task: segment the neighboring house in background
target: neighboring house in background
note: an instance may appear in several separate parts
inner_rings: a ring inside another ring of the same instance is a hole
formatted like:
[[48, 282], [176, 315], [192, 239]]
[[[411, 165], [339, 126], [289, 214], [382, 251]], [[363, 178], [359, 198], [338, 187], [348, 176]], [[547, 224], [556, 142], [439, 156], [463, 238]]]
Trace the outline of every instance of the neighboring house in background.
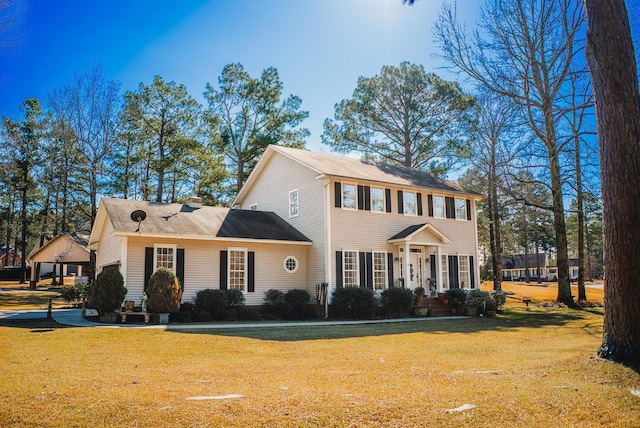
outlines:
[[[175, 272], [183, 288], [183, 301], [193, 301], [198, 290], [210, 288], [231, 288], [243, 290], [247, 305], [263, 304], [264, 292], [271, 288], [288, 289], [305, 287], [307, 276], [307, 254], [311, 241], [274, 213], [202, 206], [200, 198], [192, 198], [185, 204], [169, 204], [105, 198], [101, 200], [89, 241], [89, 248], [96, 251], [97, 272], [110, 268], [120, 269], [127, 288], [127, 300], [139, 301], [151, 275], [158, 267], [167, 267]], [[146, 218], [138, 223], [132, 213], [143, 211]]]
[[347, 157], [270, 145], [259, 161], [233, 204], [239, 208], [273, 211], [311, 239], [313, 244], [309, 252], [307, 286], [311, 290], [316, 283], [329, 283], [329, 293], [337, 287], [364, 286], [380, 291], [390, 287], [405, 285], [410, 288], [423, 287], [432, 293], [450, 288], [476, 288], [479, 283], [476, 204], [483, 196], [422, 171]]
[[40, 275], [52, 274], [54, 265], [59, 265], [62, 270], [62, 276], [74, 274], [76, 282], [87, 282], [88, 279], [86, 275], [89, 271], [90, 253], [87, 247], [88, 241], [88, 236], [78, 234], [74, 235], [66, 234], [60, 234], [42, 245], [36, 245], [27, 256], [32, 266], [30, 281], [31, 288], [35, 288], [36, 276], [36, 270], [33, 265], [40, 262]]
[[[502, 255], [502, 270], [503, 280], [525, 280], [528, 270], [530, 280], [537, 280], [539, 271], [540, 279], [546, 281], [557, 281], [557, 264], [552, 264], [546, 253], [540, 253], [536, 254], [528, 254]], [[576, 279], [578, 275], [578, 259], [569, 259], [570, 269], [570, 279]], [[489, 258], [486, 269], [493, 271], [493, 266], [492, 259]]]
[[[411, 288], [432, 286], [432, 292], [453, 288], [476, 288], [479, 283], [479, 271], [475, 206], [481, 195], [467, 191], [458, 185], [420, 171], [345, 157], [269, 145], [235, 200], [233, 209], [201, 206], [198, 198], [193, 198], [186, 204], [165, 204], [130, 200], [102, 199], [89, 241], [89, 248], [97, 251], [97, 272], [110, 267], [119, 269], [124, 276], [128, 300], [139, 301], [149, 277], [156, 268], [163, 265], [175, 271], [184, 289], [183, 301], [193, 300], [197, 291], [208, 288], [242, 289], [247, 305], [262, 305], [265, 291], [273, 288], [283, 290], [303, 287], [313, 296], [319, 283], [329, 283], [329, 296], [336, 287], [363, 286], [379, 291], [403, 285]], [[145, 212], [146, 218], [140, 222], [135, 221], [137, 209]]]

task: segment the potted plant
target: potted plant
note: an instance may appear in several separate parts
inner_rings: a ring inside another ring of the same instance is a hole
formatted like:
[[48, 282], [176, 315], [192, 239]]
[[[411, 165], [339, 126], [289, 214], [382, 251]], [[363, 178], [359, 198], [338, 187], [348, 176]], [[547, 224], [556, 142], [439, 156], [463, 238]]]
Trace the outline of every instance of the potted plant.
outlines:
[[452, 310], [452, 314], [455, 314], [465, 306], [465, 302], [467, 298], [467, 296], [464, 290], [457, 288], [459, 289], [450, 289], [445, 292], [443, 296], [443, 300], [446, 299], [448, 300], [448, 304]]
[[115, 322], [117, 317], [115, 310], [120, 308], [127, 292], [122, 274], [118, 270], [109, 268], [104, 270], [98, 274], [94, 283], [90, 288], [89, 293], [89, 300], [91, 305], [97, 309], [100, 315], [100, 321], [111, 323]]
[[178, 279], [173, 271], [162, 267], [156, 270], [151, 276], [146, 290], [147, 298], [146, 304], [149, 312], [160, 313], [160, 324], [167, 324], [169, 320], [169, 313], [179, 312], [180, 306], [180, 302], [182, 295], [182, 291]]
[[413, 290], [415, 297], [415, 305], [417, 306], [421, 306], [422, 304], [422, 300], [425, 295], [425, 289], [422, 287], [418, 287]]

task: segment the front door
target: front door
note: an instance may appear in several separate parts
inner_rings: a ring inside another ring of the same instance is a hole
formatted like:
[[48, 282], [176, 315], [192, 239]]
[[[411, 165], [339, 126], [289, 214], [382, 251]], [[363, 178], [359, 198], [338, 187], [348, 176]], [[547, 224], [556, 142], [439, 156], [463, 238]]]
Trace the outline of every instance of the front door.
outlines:
[[410, 252], [409, 263], [409, 288], [414, 289], [418, 287], [424, 287], [424, 261], [422, 252], [415, 252], [415, 250]]

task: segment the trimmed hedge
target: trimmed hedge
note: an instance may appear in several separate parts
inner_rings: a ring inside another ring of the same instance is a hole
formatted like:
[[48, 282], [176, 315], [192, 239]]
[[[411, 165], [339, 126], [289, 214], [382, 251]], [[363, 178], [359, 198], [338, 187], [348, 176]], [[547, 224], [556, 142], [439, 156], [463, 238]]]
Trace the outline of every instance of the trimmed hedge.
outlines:
[[197, 321], [223, 320], [232, 319], [237, 319], [237, 312], [232, 308], [239, 308], [244, 306], [244, 296], [242, 292], [238, 290], [205, 289], [196, 293], [194, 317]]
[[381, 302], [385, 315], [397, 317], [398, 316], [402, 317], [407, 316], [411, 311], [414, 298], [414, 294], [412, 290], [407, 288], [393, 287], [384, 290], [381, 295]]
[[345, 287], [335, 289], [332, 295], [331, 304], [330, 308], [333, 316], [342, 318], [357, 319], [372, 319], [378, 306], [378, 303], [372, 290], [368, 288], [356, 287]]

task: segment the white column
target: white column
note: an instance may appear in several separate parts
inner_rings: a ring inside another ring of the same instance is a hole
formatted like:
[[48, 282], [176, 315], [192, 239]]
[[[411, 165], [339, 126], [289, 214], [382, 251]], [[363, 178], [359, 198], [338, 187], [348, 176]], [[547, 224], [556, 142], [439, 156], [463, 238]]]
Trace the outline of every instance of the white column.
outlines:
[[443, 286], [442, 269], [441, 250], [441, 246], [437, 245], [435, 250], [437, 278], [437, 284], [436, 289], [437, 287], [437, 292], [442, 292], [443, 290]]
[[409, 269], [410, 261], [410, 253], [409, 242], [405, 240], [404, 247], [404, 253], [403, 260], [404, 268], [403, 266], [404, 280], [404, 286], [405, 288], [409, 288], [410, 278], [410, 267]]

